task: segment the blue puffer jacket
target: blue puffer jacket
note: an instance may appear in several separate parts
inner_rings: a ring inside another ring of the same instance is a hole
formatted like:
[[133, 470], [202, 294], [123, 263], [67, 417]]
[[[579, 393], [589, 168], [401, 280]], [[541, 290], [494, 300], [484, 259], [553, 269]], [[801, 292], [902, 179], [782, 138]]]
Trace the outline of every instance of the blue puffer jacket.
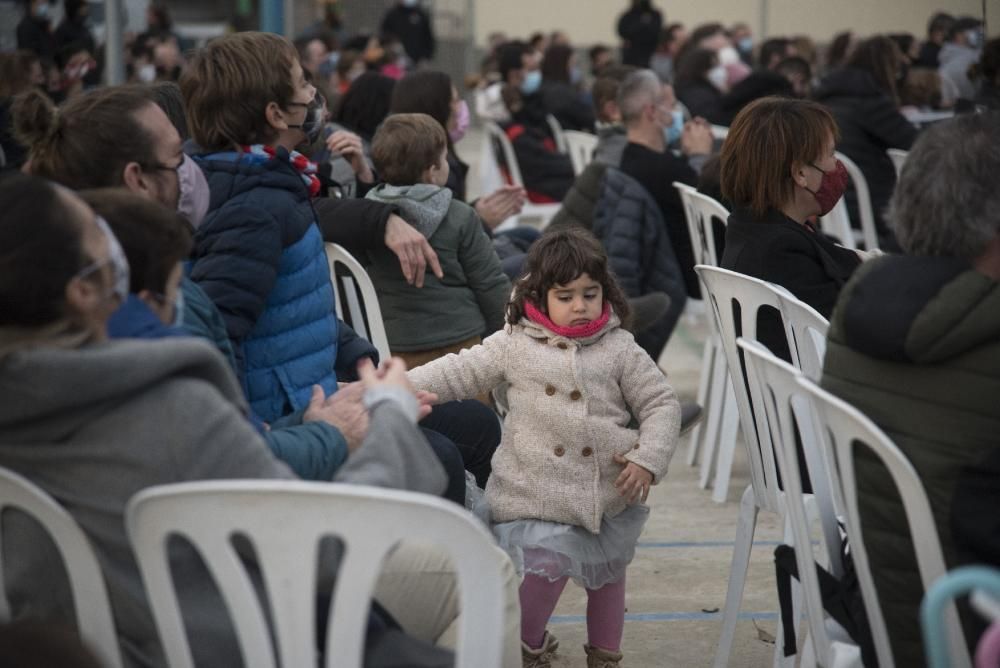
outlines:
[[640, 183], [617, 168], [608, 167], [601, 181], [600, 192], [594, 212], [593, 232], [601, 241], [608, 254], [610, 266], [628, 297], [636, 297], [653, 292], [664, 292], [670, 297], [671, 303], [667, 314], [653, 326], [636, 337], [641, 346], [656, 357], [669, 338], [683, 310], [687, 296], [684, 279], [658, 205]]
[[333, 294], [322, 239], [304, 182], [288, 162], [288, 153], [280, 149], [275, 158], [248, 153], [229, 152], [194, 156], [205, 173], [211, 192], [210, 210], [196, 234], [190, 275], [212, 299], [224, 319], [250, 405], [260, 418], [270, 423], [309, 404], [312, 384], [320, 384], [328, 395], [336, 391], [335, 363], [338, 337]]

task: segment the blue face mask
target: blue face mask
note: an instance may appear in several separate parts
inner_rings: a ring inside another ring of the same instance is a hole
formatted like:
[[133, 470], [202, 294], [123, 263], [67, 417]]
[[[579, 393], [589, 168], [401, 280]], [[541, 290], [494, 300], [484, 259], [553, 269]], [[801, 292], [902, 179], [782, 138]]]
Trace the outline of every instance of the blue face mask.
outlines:
[[570, 77], [570, 82], [575, 85], [577, 85], [581, 82], [583, 77], [582, 72], [579, 67], [571, 67], [569, 73]]
[[672, 121], [671, 125], [664, 127], [663, 132], [665, 141], [668, 146], [672, 145], [679, 141], [683, 132], [684, 120], [683, 111], [679, 110], [671, 111]]
[[752, 52], [753, 44], [753, 37], [747, 36], [742, 38], [738, 41], [737, 48], [743, 53], [747, 54]]
[[521, 94], [529, 95], [535, 93], [539, 88], [542, 81], [542, 76], [540, 70], [533, 70], [525, 73], [525, 75], [520, 87]]

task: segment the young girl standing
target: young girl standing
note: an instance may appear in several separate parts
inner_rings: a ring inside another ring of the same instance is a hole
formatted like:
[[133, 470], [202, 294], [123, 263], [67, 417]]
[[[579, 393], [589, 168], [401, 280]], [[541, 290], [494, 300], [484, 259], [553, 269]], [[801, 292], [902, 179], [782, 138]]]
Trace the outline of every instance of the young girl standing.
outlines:
[[569, 578], [587, 589], [588, 668], [618, 667], [624, 619], [625, 572], [649, 512], [644, 503], [650, 487], [664, 476], [679, 435], [680, 406], [657, 366], [621, 325], [628, 316], [627, 300], [607, 268], [607, 257], [600, 243], [584, 230], [562, 230], [544, 235], [532, 246], [526, 261], [524, 277], [515, 285], [507, 316], [507, 327], [473, 348], [435, 360], [408, 373], [415, 388], [437, 393], [441, 401], [473, 397], [507, 382], [509, 411], [486, 491], [494, 533], [525, 577], [520, 589], [524, 667], [547, 667], [558, 643], [544, 628]]

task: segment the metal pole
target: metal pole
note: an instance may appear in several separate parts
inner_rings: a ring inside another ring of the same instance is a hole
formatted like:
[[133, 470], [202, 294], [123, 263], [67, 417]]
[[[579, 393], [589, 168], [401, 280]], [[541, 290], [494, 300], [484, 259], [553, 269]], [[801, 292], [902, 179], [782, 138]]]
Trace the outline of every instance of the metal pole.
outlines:
[[290, 40], [294, 38], [295, 28], [296, 0], [283, 0], [283, 34]]
[[125, 79], [124, 57], [123, 22], [122, 0], [105, 0], [105, 80], [108, 85], [118, 85], [124, 83]]
[[282, 0], [261, 0], [260, 5], [260, 30], [264, 32], [272, 32], [280, 35], [284, 33], [284, 17], [283, 4]]

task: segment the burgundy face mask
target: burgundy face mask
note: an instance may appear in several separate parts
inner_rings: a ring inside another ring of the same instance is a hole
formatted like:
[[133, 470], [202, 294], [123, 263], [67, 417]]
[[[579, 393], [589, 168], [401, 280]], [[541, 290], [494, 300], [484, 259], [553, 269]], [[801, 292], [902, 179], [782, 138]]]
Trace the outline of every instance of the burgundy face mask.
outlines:
[[825, 171], [813, 164], [809, 165], [823, 174], [819, 188], [815, 191], [807, 189], [813, 195], [820, 207], [819, 215], [823, 216], [830, 212], [846, 191], [849, 176], [845, 166], [837, 159], [835, 168], [830, 171]]

